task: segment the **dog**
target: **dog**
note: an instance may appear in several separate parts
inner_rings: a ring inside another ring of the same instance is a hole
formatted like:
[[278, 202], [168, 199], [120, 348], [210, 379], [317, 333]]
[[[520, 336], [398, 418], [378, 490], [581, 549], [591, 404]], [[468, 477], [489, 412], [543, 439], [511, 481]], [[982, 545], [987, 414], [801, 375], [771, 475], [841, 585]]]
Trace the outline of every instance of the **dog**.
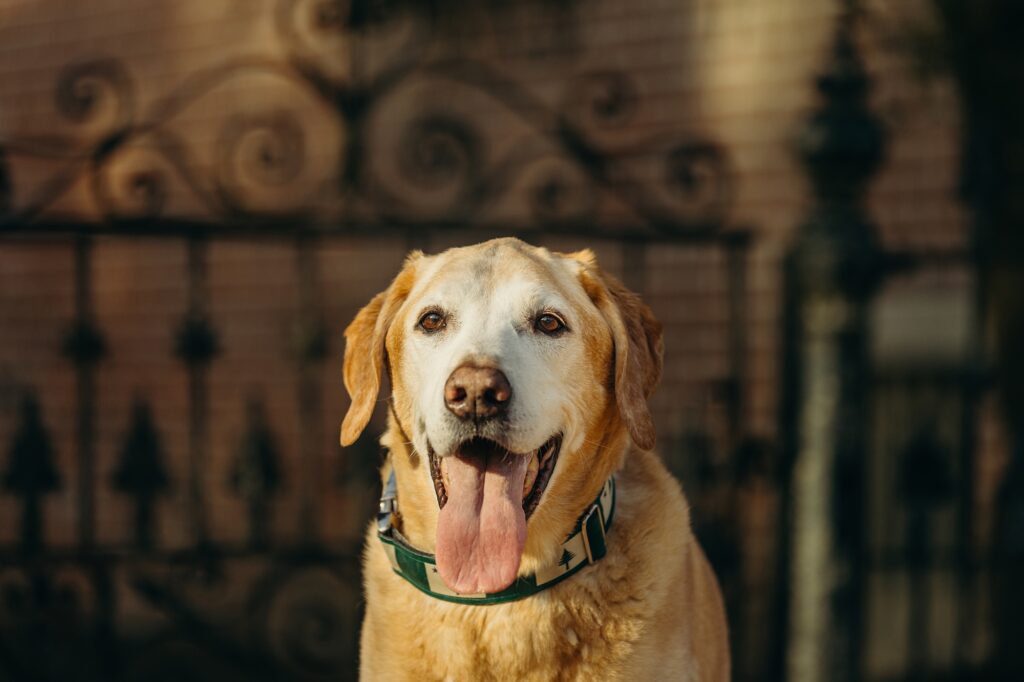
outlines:
[[364, 555], [365, 616], [360, 643], [361, 680], [727, 680], [730, 674], [726, 619], [718, 583], [690, 527], [687, 505], [679, 485], [654, 453], [655, 431], [647, 400], [661, 376], [662, 329], [647, 305], [599, 267], [591, 250], [561, 255], [508, 237], [429, 256], [413, 251], [390, 286], [361, 309], [345, 332], [344, 382], [352, 401], [341, 427], [341, 445], [353, 444], [371, 419], [385, 376], [389, 378], [388, 427], [380, 441], [389, 454], [383, 467], [381, 514], [368, 530]]

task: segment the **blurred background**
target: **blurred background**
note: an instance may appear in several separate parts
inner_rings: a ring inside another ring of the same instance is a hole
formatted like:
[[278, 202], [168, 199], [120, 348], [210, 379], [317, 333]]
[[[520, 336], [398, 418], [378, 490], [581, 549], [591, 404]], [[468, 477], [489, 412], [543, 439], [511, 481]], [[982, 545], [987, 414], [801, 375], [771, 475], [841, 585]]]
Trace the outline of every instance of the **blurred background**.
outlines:
[[380, 416], [355, 447], [340, 449], [336, 434], [348, 401], [341, 384], [342, 331], [359, 307], [386, 286], [410, 248], [432, 251], [509, 234], [561, 251], [587, 247], [649, 302], [666, 327], [666, 366], [654, 404], [661, 454], [688, 493], [696, 528], [727, 595], [736, 680], [1024, 680], [1024, 361], [1024, 203], [1015, 187], [1024, 176], [1024, 4], [1010, 0], [421, 0], [0, 0], [0, 680], [354, 680], [361, 609], [359, 545], [379, 493]]

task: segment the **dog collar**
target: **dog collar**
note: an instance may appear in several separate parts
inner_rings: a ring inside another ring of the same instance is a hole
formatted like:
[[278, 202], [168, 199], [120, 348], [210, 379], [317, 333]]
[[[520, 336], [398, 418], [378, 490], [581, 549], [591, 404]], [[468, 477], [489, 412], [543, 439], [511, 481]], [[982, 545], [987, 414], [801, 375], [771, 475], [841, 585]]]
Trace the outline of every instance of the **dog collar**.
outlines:
[[599, 560], [607, 553], [607, 531], [611, 526], [615, 504], [615, 485], [614, 476], [608, 479], [598, 496], [579, 519], [574, 530], [563, 542], [559, 559], [555, 564], [541, 569], [532, 575], [520, 577], [510, 586], [501, 592], [485, 594], [458, 594], [447, 587], [440, 577], [434, 556], [413, 548], [391, 522], [396, 509], [397, 495], [395, 476], [393, 469], [380, 501], [377, 523], [378, 536], [395, 572], [422, 592], [439, 599], [453, 603], [485, 605], [519, 600], [549, 588]]

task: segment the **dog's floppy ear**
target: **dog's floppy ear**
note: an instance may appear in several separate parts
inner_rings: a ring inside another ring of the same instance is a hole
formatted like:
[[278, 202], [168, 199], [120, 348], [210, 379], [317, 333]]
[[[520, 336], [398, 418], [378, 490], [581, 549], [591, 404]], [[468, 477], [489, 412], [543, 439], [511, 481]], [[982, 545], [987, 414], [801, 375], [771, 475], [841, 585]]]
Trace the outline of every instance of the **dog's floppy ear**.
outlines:
[[567, 255], [580, 264], [580, 282], [611, 328], [614, 345], [614, 390], [618, 409], [633, 441], [639, 448], [649, 450], [655, 446], [655, 429], [647, 401], [660, 378], [663, 364], [663, 350], [662, 327], [649, 307], [634, 293], [625, 287], [619, 280], [600, 269], [592, 252], [587, 250]]
[[368, 304], [361, 309], [345, 331], [346, 344], [343, 370], [345, 386], [351, 398], [351, 404], [341, 426], [340, 441], [342, 446], [351, 445], [360, 435], [372, 416], [379, 392], [384, 363], [386, 335], [397, 312], [408, 295], [415, 278], [416, 263], [423, 257], [422, 252], [414, 251], [407, 257], [403, 269], [386, 290], [374, 296]]

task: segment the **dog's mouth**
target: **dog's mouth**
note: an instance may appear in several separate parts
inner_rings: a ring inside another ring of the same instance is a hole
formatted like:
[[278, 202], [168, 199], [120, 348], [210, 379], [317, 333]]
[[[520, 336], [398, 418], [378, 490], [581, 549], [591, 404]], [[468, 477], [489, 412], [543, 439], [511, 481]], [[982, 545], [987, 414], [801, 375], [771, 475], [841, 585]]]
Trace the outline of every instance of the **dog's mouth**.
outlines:
[[429, 451], [430, 467], [440, 511], [437, 524], [436, 563], [441, 578], [451, 589], [460, 594], [495, 593], [505, 589], [516, 579], [526, 538], [526, 519], [538, 505], [550, 479], [560, 450], [561, 436], [555, 436], [535, 451], [527, 453], [514, 453], [492, 440], [477, 437], [463, 442], [449, 455], [439, 458]]
[[[485, 459], [492, 457], [512, 458], [521, 457], [529, 457], [522, 493], [522, 507], [526, 518], [530, 517], [537, 507], [549, 482], [559, 455], [562, 438], [561, 434], [557, 434], [535, 450], [526, 454], [515, 453], [492, 440], [484, 438], [474, 438], [463, 442], [456, 450], [456, 456], [481, 456]], [[438, 457], [433, 448], [429, 448], [428, 454], [431, 474], [439, 508], [443, 510], [448, 500], [448, 487], [451, 481], [448, 475], [449, 457]]]

